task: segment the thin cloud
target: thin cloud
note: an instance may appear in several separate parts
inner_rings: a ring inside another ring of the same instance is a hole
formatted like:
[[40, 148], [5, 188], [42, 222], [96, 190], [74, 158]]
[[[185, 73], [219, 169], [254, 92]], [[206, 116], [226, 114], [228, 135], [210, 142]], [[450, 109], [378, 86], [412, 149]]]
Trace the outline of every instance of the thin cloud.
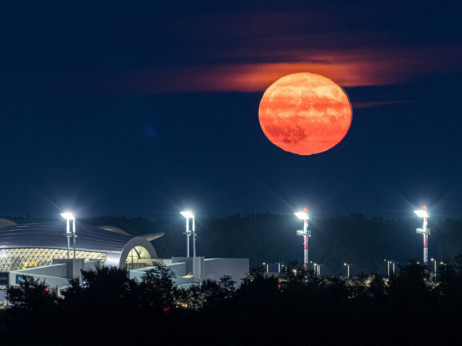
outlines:
[[415, 79], [434, 73], [436, 64], [439, 73], [460, 72], [460, 67], [457, 62], [462, 56], [462, 50], [457, 47], [446, 47], [437, 49], [429, 48], [406, 50], [384, 51], [380, 50], [358, 51], [352, 53], [334, 52], [327, 52], [323, 54], [311, 55], [307, 52], [299, 52], [300, 59], [289, 62], [232, 63], [222, 64], [178, 66], [168, 66], [157, 68], [135, 69], [108, 75], [100, 79], [113, 92], [141, 94], [171, 93], [206, 92], [262, 92], [273, 82], [287, 74], [299, 72], [307, 72], [318, 73], [332, 79], [344, 87], [395, 85], [410, 82]]

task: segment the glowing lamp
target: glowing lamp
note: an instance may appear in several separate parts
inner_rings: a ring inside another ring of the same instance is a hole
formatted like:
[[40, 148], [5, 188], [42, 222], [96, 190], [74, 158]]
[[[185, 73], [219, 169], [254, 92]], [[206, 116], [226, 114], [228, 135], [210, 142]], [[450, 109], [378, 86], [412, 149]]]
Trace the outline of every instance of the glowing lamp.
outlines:
[[299, 211], [294, 213], [299, 219], [303, 220], [307, 220], [309, 219], [308, 215], [306, 211]]
[[182, 216], [184, 216], [186, 218], [194, 218], [194, 215], [192, 210], [187, 210], [189, 211], [184, 211], [180, 212]]
[[414, 212], [418, 217], [427, 218], [429, 217], [429, 215], [426, 209], [421, 209], [417, 210], [414, 210]]
[[75, 218], [74, 214], [72, 213], [74, 212], [64, 212], [60, 214], [64, 219], [69, 220], [74, 220]]

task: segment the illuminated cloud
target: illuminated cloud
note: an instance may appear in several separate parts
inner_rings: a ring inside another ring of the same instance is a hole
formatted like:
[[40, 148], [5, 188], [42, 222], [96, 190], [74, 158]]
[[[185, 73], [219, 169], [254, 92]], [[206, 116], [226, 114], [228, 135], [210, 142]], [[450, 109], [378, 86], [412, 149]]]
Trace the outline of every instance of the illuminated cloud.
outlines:
[[393, 85], [405, 83], [434, 72], [436, 55], [440, 55], [438, 59], [438, 72], [443, 73], [461, 69], [456, 62], [462, 58], [462, 54], [450, 48], [436, 50], [432, 49], [383, 51], [379, 50], [359, 51], [353, 53], [331, 52], [321, 55], [310, 55], [304, 52], [299, 52], [299, 58], [291, 62], [269, 62], [237, 63], [183, 66], [168, 66], [160, 68], [151, 68], [132, 70], [116, 74], [110, 82], [114, 91], [120, 92], [150, 94], [155, 93], [221, 92], [262, 92], [272, 83], [285, 75], [297, 72], [311, 72], [323, 75], [335, 81], [344, 87]]
[[[146, 18], [136, 25], [127, 25], [123, 28], [132, 34], [105, 38], [112, 42], [113, 51], [100, 51], [99, 41], [91, 51], [98, 59], [90, 63], [93, 67], [90, 77], [79, 73], [80, 83], [87, 91], [90, 86], [99, 91], [139, 94], [205, 92], [260, 92], [280, 77], [295, 72], [311, 72], [325, 75], [345, 87], [395, 85], [404, 84], [434, 75], [460, 73], [462, 68], [459, 62], [462, 57], [457, 17], [447, 19], [438, 15], [439, 8], [417, 7], [399, 3], [399, 10], [385, 3], [372, 3], [362, 0], [345, 3], [337, 2], [332, 6], [323, 3], [316, 6], [301, 1], [295, 6], [270, 1], [264, 8], [257, 6], [233, 6], [230, 10], [220, 6], [179, 13], [167, 11], [152, 21]], [[118, 50], [125, 37], [130, 37], [130, 42], [124, 42], [130, 49]], [[431, 18], [432, 26], [426, 25]]]

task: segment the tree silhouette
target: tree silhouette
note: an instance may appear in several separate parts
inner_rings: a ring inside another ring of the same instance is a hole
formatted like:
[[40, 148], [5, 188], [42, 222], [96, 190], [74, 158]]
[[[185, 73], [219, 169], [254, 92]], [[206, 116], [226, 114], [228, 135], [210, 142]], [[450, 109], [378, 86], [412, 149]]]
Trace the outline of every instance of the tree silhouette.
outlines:
[[[112, 344], [129, 343], [134, 335], [143, 339], [154, 337], [157, 343], [220, 344], [299, 344], [307, 342], [311, 344], [426, 344], [430, 343], [449, 344], [456, 340], [461, 327], [462, 303], [462, 256], [440, 268], [437, 282], [429, 280], [425, 267], [414, 261], [399, 268], [399, 272], [386, 280], [377, 274], [344, 279], [339, 277], [319, 276], [304, 272], [295, 262], [290, 263], [281, 275], [268, 277], [260, 267], [252, 269], [238, 289], [230, 277], [224, 277], [217, 281], [207, 280], [198, 285], [180, 288], [173, 284], [174, 275], [168, 268], [160, 266], [148, 271], [138, 280], [129, 279], [127, 271], [111, 268], [100, 268], [95, 271], [82, 271], [83, 283], [73, 280], [61, 298], [39, 281], [25, 276], [18, 286], [9, 288], [8, 296], [13, 306], [0, 315], [0, 324], [7, 341], [14, 341], [26, 325], [29, 333], [20, 336], [23, 344], [84, 343]], [[69, 340], [69, 325], [82, 332], [76, 340]], [[207, 338], [196, 331], [207, 326]], [[42, 333], [50, 325], [54, 327], [51, 335]], [[40, 340], [34, 339], [33, 335], [40, 335]]]
[[[29, 276], [22, 276], [18, 286], [9, 286], [7, 289], [7, 299], [10, 305], [5, 315], [5, 322], [7, 334], [4, 337], [3, 341], [7, 344], [15, 339], [24, 342], [29, 342], [34, 340], [34, 335], [38, 335], [43, 330], [48, 327], [49, 321], [45, 316], [51, 316], [51, 320], [60, 320], [62, 315], [58, 305], [58, 298], [55, 290], [52, 290], [42, 282]], [[24, 327], [27, 327], [28, 333], [24, 334]], [[50, 341], [45, 334], [44, 339]]]
[[44, 282], [29, 276], [22, 276], [18, 286], [9, 286], [7, 290], [7, 301], [11, 304], [12, 308], [27, 312], [34, 312], [53, 305], [57, 300], [56, 291], [49, 288]]
[[176, 277], [172, 270], [164, 266], [158, 266], [153, 269], [146, 271], [141, 278], [141, 282], [137, 285], [138, 289], [138, 297], [142, 297], [139, 303], [139, 308], [147, 310], [150, 312], [165, 312], [169, 311], [175, 307], [174, 300], [174, 286], [173, 279]]

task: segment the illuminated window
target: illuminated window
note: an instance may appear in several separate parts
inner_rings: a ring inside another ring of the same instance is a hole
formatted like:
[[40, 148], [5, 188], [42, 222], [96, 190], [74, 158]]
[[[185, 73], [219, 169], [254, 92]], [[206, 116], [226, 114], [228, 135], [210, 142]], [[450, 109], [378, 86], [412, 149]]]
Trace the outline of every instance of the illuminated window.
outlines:
[[[52, 264], [53, 259], [67, 259], [67, 250], [59, 249], [35, 248], [16, 248], [14, 249], [0, 249], [0, 271], [4, 272], [9, 271], [39, 266], [43, 266]], [[83, 258], [87, 262], [91, 260], [100, 260], [103, 264], [106, 258], [106, 253], [86, 251], [76, 251], [76, 258]]]
[[126, 260], [126, 265], [128, 269], [132, 269], [141, 268], [149, 266], [153, 266], [154, 262], [149, 253], [144, 247], [140, 246], [135, 246], [129, 253]]

